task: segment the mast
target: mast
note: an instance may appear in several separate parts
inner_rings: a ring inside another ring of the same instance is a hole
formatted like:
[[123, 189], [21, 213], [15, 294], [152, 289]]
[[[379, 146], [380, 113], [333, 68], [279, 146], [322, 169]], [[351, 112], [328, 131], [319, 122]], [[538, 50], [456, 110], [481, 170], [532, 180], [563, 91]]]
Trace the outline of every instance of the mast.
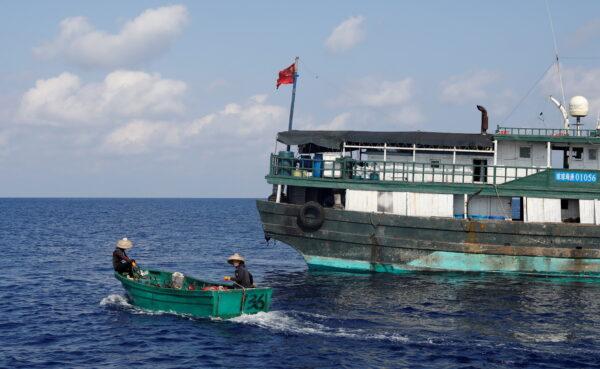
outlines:
[[[550, 25], [553, 41], [554, 46], [555, 58], [557, 70], [561, 91], [562, 99], [562, 103], [563, 107], [566, 103], [564, 87], [560, 65], [560, 61], [559, 57], [558, 46], [555, 31], [552, 17], [549, 5], [548, 0], [546, 0], [546, 7]], [[567, 129], [570, 127], [564, 127]]]
[[[295, 60], [294, 66], [293, 85], [291, 101], [290, 112], [289, 118], [288, 131], [292, 130], [293, 123], [293, 119], [295, 100], [297, 82], [298, 74], [298, 67], [299, 57], [296, 57]], [[290, 151], [290, 145], [287, 145], [287, 151]]]

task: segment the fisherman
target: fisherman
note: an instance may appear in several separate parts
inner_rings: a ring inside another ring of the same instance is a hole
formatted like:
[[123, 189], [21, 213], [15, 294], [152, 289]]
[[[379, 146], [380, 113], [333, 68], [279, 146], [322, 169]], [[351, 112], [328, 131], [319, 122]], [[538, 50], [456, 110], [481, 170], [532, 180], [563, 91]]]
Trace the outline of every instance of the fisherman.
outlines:
[[245, 260], [242, 256], [237, 253], [235, 253], [228, 258], [227, 262], [235, 267], [235, 276], [233, 277], [228, 276], [224, 277], [225, 280], [234, 282], [234, 288], [252, 288], [254, 287], [252, 274], [246, 269], [245, 264]]
[[127, 273], [128, 275], [133, 277], [133, 269], [136, 265], [135, 260], [128, 257], [125, 250], [131, 249], [133, 246], [132, 242], [126, 238], [123, 238], [118, 241], [115, 249], [112, 255], [113, 266], [114, 270], [120, 273]]

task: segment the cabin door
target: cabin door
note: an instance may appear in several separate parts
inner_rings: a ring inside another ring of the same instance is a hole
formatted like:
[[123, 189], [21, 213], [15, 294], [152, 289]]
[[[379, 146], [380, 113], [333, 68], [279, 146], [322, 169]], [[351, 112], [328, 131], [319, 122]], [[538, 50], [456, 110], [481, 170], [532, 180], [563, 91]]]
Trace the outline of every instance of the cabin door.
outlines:
[[473, 182], [487, 182], [487, 160], [485, 159], [473, 159]]

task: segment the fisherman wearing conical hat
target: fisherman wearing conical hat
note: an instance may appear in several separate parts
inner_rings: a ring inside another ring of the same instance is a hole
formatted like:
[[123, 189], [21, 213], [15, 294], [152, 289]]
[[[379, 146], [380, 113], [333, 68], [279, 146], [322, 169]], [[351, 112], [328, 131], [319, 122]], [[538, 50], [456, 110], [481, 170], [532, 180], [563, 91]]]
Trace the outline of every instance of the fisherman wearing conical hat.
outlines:
[[223, 279], [230, 281], [234, 281], [234, 288], [250, 288], [254, 287], [252, 274], [246, 269], [245, 264], [245, 260], [242, 256], [237, 253], [235, 253], [228, 258], [227, 262], [235, 267], [235, 277], [226, 277]]
[[135, 266], [135, 260], [128, 257], [125, 251], [132, 248], [133, 246], [132, 242], [126, 238], [122, 238], [116, 243], [116, 247], [112, 255], [113, 266], [114, 270], [120, 273], [126, 273], [133, 277], [133, 266]]

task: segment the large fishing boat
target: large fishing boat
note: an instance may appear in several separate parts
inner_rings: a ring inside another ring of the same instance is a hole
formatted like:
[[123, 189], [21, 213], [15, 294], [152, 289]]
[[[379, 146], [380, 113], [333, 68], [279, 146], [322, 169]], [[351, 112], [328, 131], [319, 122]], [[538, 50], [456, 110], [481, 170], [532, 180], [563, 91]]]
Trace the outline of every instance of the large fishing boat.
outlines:
[[275, 188], [268, 200], [258, 200], [257, 204], [266, 237], [282, 241], [298, 250], [310, 266], [393, 273], [419, 270], [440, 271], [509, 272], [553, 275], [600, 276], [600, 186], [599, 129], [580, 130], [579, 118], [587, 114], [587, 101], [579, 95], [570, 101], [570, 114], [577, 118], [577, 124], [570, 126], [566, 109], [553, 98], [563, 115], [563, 128], [519, 128], [498, 126], [495, 131], [488, 133], [487, 113], [481, 105], [481, 129], [479, 133], [326, 131], [291, 130], [278, 133], [277, 141], [288, 146], [287, 150], [273, 153], [270, 158], [270, 170], [265, 179]]

